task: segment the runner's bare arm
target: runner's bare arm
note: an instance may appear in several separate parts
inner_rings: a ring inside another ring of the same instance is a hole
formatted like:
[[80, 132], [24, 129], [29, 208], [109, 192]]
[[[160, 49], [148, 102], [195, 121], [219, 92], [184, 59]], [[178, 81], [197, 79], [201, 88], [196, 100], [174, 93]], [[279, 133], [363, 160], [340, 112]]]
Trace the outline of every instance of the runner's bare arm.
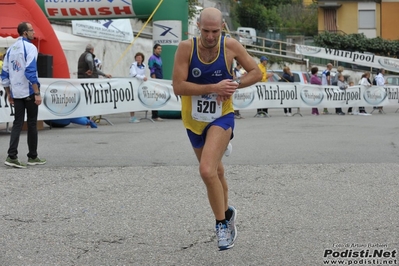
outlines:
[[252, 85], [257, 82], [259, 82], [262, 78], [262, 74], [254, 59], [250, 56], [242, 45], [236, 40], [232, 38], [226, 38], [227, 53], [228, 61], [231, 65], [234, 59], [240, 63], [247, 73], [247, 74], [241, 77], [241, 83], [239, 87], [240, 88], [246, 87]]

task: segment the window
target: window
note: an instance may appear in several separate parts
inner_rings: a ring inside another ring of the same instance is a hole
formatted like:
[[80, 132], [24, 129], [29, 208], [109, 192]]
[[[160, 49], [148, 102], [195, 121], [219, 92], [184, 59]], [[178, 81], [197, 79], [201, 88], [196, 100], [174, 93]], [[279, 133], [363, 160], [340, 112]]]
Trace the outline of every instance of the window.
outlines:
[[294, 79], [294, 81], [297, 82], [301, 82], [299, 75], [295, 73], [294, 75], [293, 73]]
[[358, 24], [359, 29], [375, 29], [376, 27], [376, 25], [375, 10], [359, 10], [359, 14], [358, 19], [359, 19]]
[[388, 77], [387, 80], [388, 84], [393, 85], [397, 85], [395, 86], [399, 85], [399, 77]]

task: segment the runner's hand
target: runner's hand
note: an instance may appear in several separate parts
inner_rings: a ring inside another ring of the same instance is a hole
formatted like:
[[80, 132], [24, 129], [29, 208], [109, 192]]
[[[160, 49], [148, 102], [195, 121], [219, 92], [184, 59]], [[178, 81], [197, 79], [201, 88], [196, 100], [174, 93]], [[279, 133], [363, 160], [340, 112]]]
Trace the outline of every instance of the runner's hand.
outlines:
[[236, 82], [230, 79], [226, 79], [221, 81], [218, 83], [218, 88], [216, 92], [219, 96], [229, 96], [229, 97], [235, 92], [238, 87], [239, 84]]

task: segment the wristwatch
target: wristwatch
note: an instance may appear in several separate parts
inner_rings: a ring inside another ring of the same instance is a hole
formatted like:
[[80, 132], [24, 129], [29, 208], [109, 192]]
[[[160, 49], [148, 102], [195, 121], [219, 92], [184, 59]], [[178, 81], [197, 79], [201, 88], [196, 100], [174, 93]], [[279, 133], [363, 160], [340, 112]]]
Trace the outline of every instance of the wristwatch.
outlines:
[[40, 92], [39, 90], [39, 92], [35, 92], [34, 95], [36, 96], [40, 96], [41, 95]]
[[235, 78], [237, 79], [233, 80], [239, 84], [241, 84], [241, 79], [239, 78]]

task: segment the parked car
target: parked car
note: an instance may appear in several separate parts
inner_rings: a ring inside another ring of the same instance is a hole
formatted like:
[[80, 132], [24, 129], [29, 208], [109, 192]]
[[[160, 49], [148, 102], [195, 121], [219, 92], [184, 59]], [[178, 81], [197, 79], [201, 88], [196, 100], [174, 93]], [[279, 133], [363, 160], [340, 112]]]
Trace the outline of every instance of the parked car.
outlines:
[[278, 74], [274, 73], [273, 74], [270, 78], [269, 76], [268, 81], [270, 82], [279, 82], [281, 78]]
[[[309, 73], [301, 71], [293, 71], [292, 69], [291, 73], [292, 73], [294, 77], [294, 81], [299, 83], [306, 84], [310, 84], [310, 77]], [[268, 69], [268, 72], [272, 72], [276, 74], [281, 78], [283, 75], [283, 70], [281, 69], [276, 70], [272, 70]]]
[[384, 76], [384, 77], [386, 81], [389, 85], [399, 86], [399, 76], [391, 75], [386, 75], [388, 76]]
[[256, 43], [257, 39], [256, 31], [254, 28], [246, 27], [238, 27], [237, 30], [238, 37], [239, 42], [245, 45], [251, 45]]

